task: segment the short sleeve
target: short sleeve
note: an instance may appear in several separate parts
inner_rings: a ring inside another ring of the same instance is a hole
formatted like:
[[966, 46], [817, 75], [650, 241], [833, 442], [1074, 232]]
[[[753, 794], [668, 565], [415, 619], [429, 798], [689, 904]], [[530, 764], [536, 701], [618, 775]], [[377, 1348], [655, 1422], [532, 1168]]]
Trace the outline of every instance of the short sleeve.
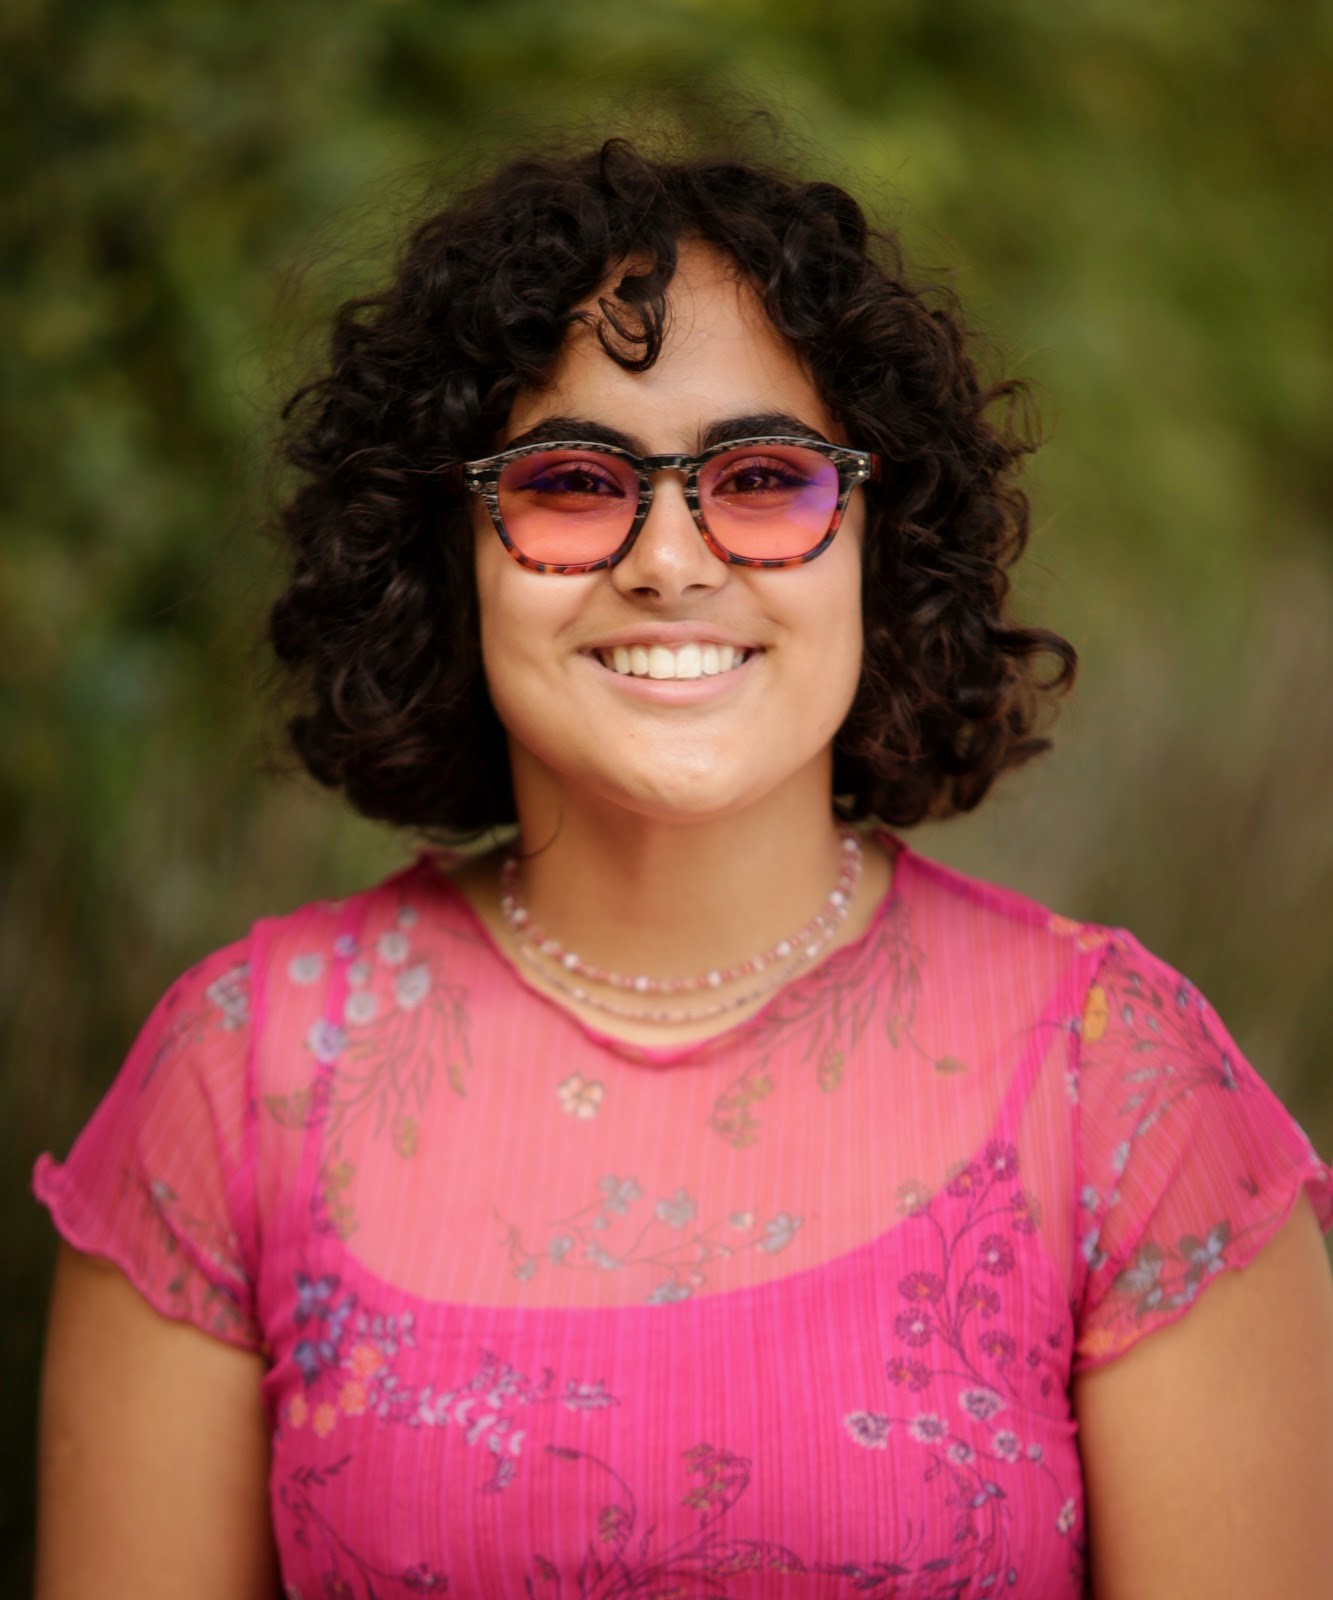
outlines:
[[261, 1344], [254, 1312], [255, 1242], [252, 1105], [247, 1079], [250, 1031], [248, 946], [237, 943], [207, 958], [182, 976], [157, 1004], [111, 1087], [62, 1165], [44, 1154], [34, 1170], [34, 1189], [65, 1241], [82, 1252], [105, 1258], [119, 1266], [156, 1310], [247, 1349]]
[[1124, 933], [1114, 936], [1086, 997], [1075, 1078], [1077, 1162], [1076, 1371], [1115, 1357], [1155, 1328], [1179, 1318], [1220, 1271], [1245, 1267], [1278, 1231], [1304, 1191], [1309, 1194], [1322, 1229], [1333, 1225], [1333, 1174], [1288, 1112], [1239, 1051], [1212, 1008], [1194, 986]]

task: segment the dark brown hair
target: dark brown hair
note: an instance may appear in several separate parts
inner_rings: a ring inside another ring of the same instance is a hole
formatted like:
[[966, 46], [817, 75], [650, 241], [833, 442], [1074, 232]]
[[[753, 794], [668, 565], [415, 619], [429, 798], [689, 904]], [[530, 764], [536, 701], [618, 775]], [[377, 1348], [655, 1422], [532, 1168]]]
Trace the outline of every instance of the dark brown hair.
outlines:
[[578, 307], [619, 271], [598, 332], [607, 354], [631, 371], [651, 367], [661, 349], [668, 291], [682, 240], [702, 241], [728, 254], [759, 293], [774, 327], [792, 346], [850, 444], [884, 454], [883, 483], [867, 487], [863, 585], [865, 644], [861, 685], [835, 744], [834, 791], [845, 814], [901, 826], [975, 807], [998, 775], [1049, 746], [1034, 730], [1045, 699], [1072, 683], [1076, 653], [1057, 633], [1015, 625], [1008, 614], [1009, 569], [1026, 544], [1030, 511], [1015, 474], [1032, 445], [1018, 382], [981, 383], [953, 296], [909, 285], [895, 235], [870, 230], [859, 206], [840, 186], [804, 180], [735, 155], [662, 160], [616, 138], [589, 152], [513, 160], [418, 226], [386, 290], [345, 304], [335, 318], [328, 370], [288, 402], [286, 456], [303, 477], [282, 513], [291, 559], [290, 584], [271, 609], [271, 639], [279, 659], [296, 674], [302, 703], [288, 725], [296, 752], [320, 783], [341, 788], [364, 815], [459, 836], [515, 820], [505, 738], [486, 691], [480, 651], [469, 509], [449, 467], [491, 451], [520, 388], [539, 385], [559, 352]]

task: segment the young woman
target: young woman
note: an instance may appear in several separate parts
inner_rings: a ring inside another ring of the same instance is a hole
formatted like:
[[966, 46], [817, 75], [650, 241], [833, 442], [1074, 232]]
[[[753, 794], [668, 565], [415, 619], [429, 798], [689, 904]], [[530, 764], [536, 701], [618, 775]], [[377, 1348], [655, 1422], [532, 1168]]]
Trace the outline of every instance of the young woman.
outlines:
[[1070, 646], [1007, 616], [1007, 574], [1028, 527], [1014, 472], [1026, 445], [993, 417], [951, 308], [916, 294], [847, 194], [731, 159], [662, 162], [615, 141], [593, 154], [513, 163], [418, 230], [390, 289], [341, 313], [327, 374], [292, 403], [291, 584], [273, 611], [273, 642], [306, 696], [292, 735], [309, 769], [372, 817], [456, 836], [515, 826], [511, 844], [455, 863], [434, 854], [368, 892], [276, 917], [186, 974], [167, 994], [65, 1166], [43, 1160], [36, 1184], [63, 1234], [45, 1378], [40, 1596], [660, 1596], [1322, 1596], [1333, 1573], [1333, 1295], [1317, 1225], [1333, 1222], [1333, 1178], [1192, 987], [1133, 940], [930, 865], [885, 829], [976, 805], [997, 775], [1044, 747], [1033, 731], [1044, 697], [1073, 676]]

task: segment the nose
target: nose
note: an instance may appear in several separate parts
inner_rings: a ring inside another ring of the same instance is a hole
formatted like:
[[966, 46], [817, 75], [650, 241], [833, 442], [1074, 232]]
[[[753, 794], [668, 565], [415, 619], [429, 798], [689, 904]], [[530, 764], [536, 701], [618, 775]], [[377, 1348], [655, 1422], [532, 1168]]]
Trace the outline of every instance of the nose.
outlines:
[[684, 494], [684, 479], [679, 472], [666, 468], [654, 476], [651, 508], [629, 552], [611, 571], [612, 581], [621, 592], [649, 599], [674, 599], [689, 593], [714, 590], [728, 579], [728, 564], [713, 554], [695, 523]]

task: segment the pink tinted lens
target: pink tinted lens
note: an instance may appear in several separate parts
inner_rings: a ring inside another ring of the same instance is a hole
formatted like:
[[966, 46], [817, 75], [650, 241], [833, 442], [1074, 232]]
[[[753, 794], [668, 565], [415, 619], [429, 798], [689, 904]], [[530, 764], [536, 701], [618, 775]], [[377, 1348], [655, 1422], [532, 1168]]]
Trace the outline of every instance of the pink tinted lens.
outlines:
[[498, 491], [502, 520], [509, 539], [524, 557], [553, 566], [578, 565], [603, 560], [620, 548], [632, 525], [638, 501], [639, 482], [631, 465], [616, 456], [595, 451], [559, 448], [534, 452], [507, 464], [500, 473]]
[[748, 445], [712, 457], [699, 473], [699, 494], [704, 520], [715, 538], [732, 554], [757, 560], [783, 560], [804, 555], [820, 544], [832, 525], [839, 497], [839, 476], [835, 464], [818, 451], [797, 446]]

